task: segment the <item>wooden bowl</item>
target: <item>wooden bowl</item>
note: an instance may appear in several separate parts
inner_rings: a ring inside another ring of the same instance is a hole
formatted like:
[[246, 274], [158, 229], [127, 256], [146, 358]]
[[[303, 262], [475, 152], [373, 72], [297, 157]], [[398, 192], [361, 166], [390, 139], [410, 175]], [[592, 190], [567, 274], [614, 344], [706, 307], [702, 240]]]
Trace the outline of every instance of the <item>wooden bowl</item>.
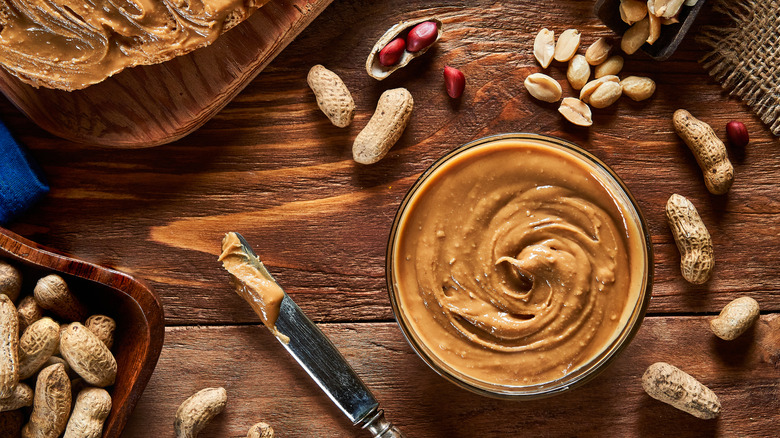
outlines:
[[128, 275], [114, 270], [71, 258], [34, 243], [0, 227], [0, 258], [18, 268], [23, 274], [22, 295], [31, 293], [38, 279], [51, 273], [59, 274], [68, 284], [73, 292], [87, 307], [91, 314], [98, 313], [108, 315], [116, 320], [117, 326], [114, 345], [112, 349], [118, 364], [116, 383], [107, 389], [112, 396], [113, 406], [104, 426], [103, 438], [118, 438], [141, 395], [156, 365], [164, 341], [164, 318], [161, 304], [150, 288]]
[[[668, 59], [678, 47], [693, 24], [705, 1], [706, 0], [700, 0], [692, 7], [683, 6], [679, 17], [680, 23], [670, 25], [662, 26], [660, 38], [652, 45], [646, 43], [640, 48], [652, 58], [659, 61]], [[599, 19], [608, 27], [620, 36], [631, 26], [622, 21], [619, 11], [620, 0], [598, 0], [594, 7], [594, 12]]]

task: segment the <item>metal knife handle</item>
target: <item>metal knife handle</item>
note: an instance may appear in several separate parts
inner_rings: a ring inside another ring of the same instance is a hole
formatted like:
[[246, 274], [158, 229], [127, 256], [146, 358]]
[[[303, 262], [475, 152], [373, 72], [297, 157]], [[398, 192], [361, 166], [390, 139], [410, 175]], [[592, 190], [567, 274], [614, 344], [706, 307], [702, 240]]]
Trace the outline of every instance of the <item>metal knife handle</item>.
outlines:
[[375, 414], [368, 419], [362, 426], [363, 429], [367, 429], [372, 435], [375, 438], [406, 438], [406, 436], [396, 427], [389, 421], [385, 419], [383, 410], [377, 410]]

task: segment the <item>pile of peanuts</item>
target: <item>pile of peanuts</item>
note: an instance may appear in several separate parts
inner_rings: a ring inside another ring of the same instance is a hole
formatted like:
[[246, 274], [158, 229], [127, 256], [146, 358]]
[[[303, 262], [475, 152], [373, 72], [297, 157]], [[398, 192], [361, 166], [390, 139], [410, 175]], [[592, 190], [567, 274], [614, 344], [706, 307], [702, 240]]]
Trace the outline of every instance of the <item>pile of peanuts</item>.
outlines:
[[114, 384], [117, 372], [117, 363], [111, 351], [116, 324], [112, 318], [104, 315], [89, 315], [86, 308], [71, 292], [62, 277], [52, 274], [39, 279], [31, 294], [22, 296], [22, 274], [12, 265], [0, 260], [0, 379], [0, 437], [58, 437], [64, 433], [65, 438], [101, 437], [104, 422], [111, 410], [112, 398], [104, 388]]
[[[581, 40], [581, 33], [575, 29], [567, 29], [556, 39], [553, 31], [543, 27], [534, 40], [534, 55], [541, 66], [545, 69], [549, 67], [553, 60], [563, 63], [568, 63], [567, 79], [573, 89], [580, 90], [579, 98], [567, 97], [563, 99], [558, 111], [570, 122], [576, 125], [587, 127], [593, 125], [591, 106], [598, 109], [606, 108], [614, 103], [624, 94], [635, 101], [641, 101], [649, 98], [654, 94], [656, 86], [654, 81], [648, 77], [629, 76], [621, 80], [617, 75], [623, 68], [624, 60], [620, 55], [609, 56], [613, 46], [604, 38], [598, 38], [589, 46], [584, 55], [577, 54]], [[561, 100], [563, 92], [562, 88], [556, 80], [543, 73], [534, 73], [525, 78], [524, 85], [530, 95], [545, 102], [554, 103]], [[590, 81], [591, 67], [594, 67], [594, 79]]]

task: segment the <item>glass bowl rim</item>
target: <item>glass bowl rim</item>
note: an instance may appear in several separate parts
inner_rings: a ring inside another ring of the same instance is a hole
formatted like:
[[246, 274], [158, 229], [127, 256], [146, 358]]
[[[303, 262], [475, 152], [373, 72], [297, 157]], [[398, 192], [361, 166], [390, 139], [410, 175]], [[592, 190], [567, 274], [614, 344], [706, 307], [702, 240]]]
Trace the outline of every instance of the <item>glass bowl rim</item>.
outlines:
[[[386, 282], [391, 306], [397, 323], [407, 342], [421, 359], [436, 373], [460, 387], [481, 395], [496, 398], [519, 400], [528, 400], [548, 397], [582, 386], [600, 374], [625, 350], [641, 327], [651, 298], [654, 275], [654, 257], [650, 233], [644, 215], [636, 200], [621, 178], [609, 166], [587, 150], [568, 140], [544, 134], [526, 133], [503, 133], [486, 136], [468, 142], [448, 152], [433, 163], [420, 175], [406, 193], [395, 214], [388, 240], [386, 252]], [[582, 159], [600, 169], [615, 183], [614, 189], [620, 189], [630, 203], [624, 207], [630, 207], [637, 216], [645, 254], [644, 281], [635, 307], [625, 326], [617, 337], [601, 352], [590, 361], [578, 368], [575, 373], [568, 374], [557, 380], [526, 386], [512, 386], [484, 383], [503, 390], [491, 390], [464, 379], [437, 363], [415, 339], [412, 331], [405, 322], [395, 295], [393, 257], [399, 224], [411, 200], [428, 177], [453, 158], [471, 149], [493, 142], [503, 140], [528, 140], [536, 142], [552, 144], [561, 150]]]

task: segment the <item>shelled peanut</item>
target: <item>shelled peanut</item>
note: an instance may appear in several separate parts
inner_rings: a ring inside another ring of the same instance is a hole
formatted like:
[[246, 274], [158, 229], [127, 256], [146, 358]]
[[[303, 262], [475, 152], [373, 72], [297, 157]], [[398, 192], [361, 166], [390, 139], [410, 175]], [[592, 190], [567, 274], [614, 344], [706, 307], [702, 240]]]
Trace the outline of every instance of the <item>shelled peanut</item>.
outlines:
[[[543, 27], [535, 37], [533, 52], [536, 59], [543, 68], [547, 68], [553, 61], [568, 62], [566, 73], [567, 80], [574, 90], [580, 90], [580, 99], [565, 97], [559, 108], [559, 112], [571, 123], [581, 126], [592, 126], [591, 106], [598, 109], [606, 108], [614, 103], [624, 94], [636, 102], [650, 98], [655, 92], [655, 83], [651, 78], [630, 76], [622, 80], [616, 75], [623, 69], [624, 59], [618, 55], [610, 56], [613, 46], [611, 42], [604, 38], [598, 38], [587, 47], [584, 55], [577, 54], [582, 38], [581, 33], [575, 29], [568, 29], [561, 34], [556, 43], [555, 32]], [[563, 89], [555, 79], [543, 73], [532, 73], [525, 79], [524, 86], [531, 96], [544, 102], [553, 103], [560, 101], [563, 96]], [[592, 66], [595, 70], [595, 78], [591, 80]]]
[[645, 43], [652, 45], [659, 39], [662, 31], [662, 26], [677, 23], [683, 6], [694, 6], [698, 0], [650, 0], [646, 2], [642, 0], [620, 0], [619, 10], [622, 21], [631, 26], [623, 35], [621, 42], [621, 49], [627, 54], [633, 54]]
[[0, 413], [9, 418], [22, 418], [21, 434], [25, 437], [57, 437], [65, 433], [65, 437], [98, 437], [102, 435], [103, 424], [110, 411], [111, 399], [107, 391], [93, 386], [111, 386], [116, 378], [117, 363], [110, 350], [116, 325], [113, 319], [104, 315], [89, 315], [87, 308], [72, 292], [64, 279], [56, 274], [47, 275], [39, 279], [32, 291], [24, 291], [18, 269], [0, 260], [0, 340], [0, 393]]

